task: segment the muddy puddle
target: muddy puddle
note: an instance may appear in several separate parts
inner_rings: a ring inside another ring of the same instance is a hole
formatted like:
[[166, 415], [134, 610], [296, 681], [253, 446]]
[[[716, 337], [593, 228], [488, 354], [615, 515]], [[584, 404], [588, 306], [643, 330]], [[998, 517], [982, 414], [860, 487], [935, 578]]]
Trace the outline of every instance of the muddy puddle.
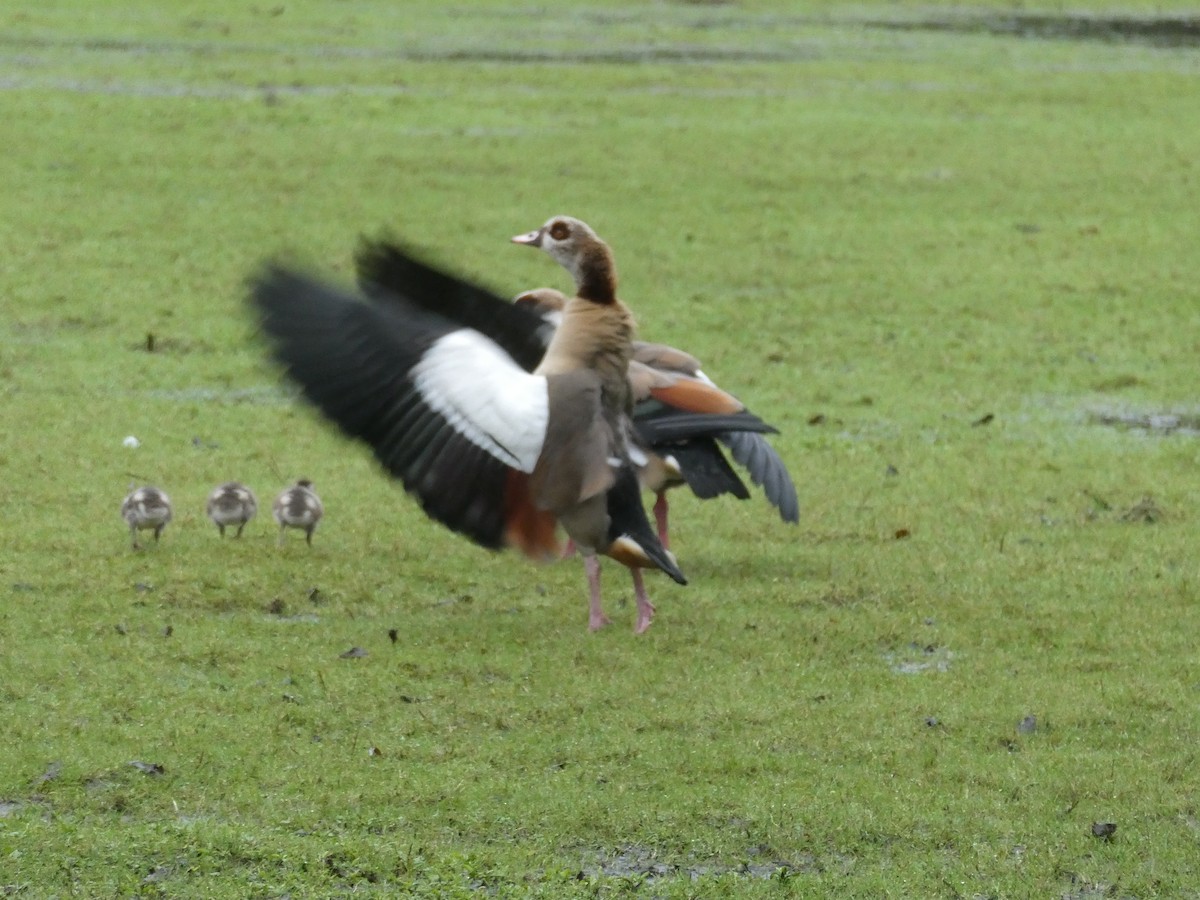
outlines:
[[0, 77], [0, 91], [10, 91], [36, 89], [54, 90], [72, 93], [153, 98], [189, 98], [227, 100], [246, 100], [263, 99], [269, 103], [287, 97], [396, 96], [412, 92], [410, 88], [400, 85], [335, 85], [331, 84], [289, 85], [205, 85], [163, 82], [130, 82], [90, 79], [25, 77]]
[[1123, 431], [1143, 433], [1158, 436], [1180, 436], [1195, 437], [1200, 436], [1200, 411], [1152, 411], [1121, 409], [1111, 410], [1092, 410], [1087, 413], [1087, 420], [1092, 424], [1110, 427]]
[[[1184, 14], [991, 13], [943, 12], [925, 16], [850, 14], [844, 15], [758, 14], [727, 8], [716, 11], [703, 9], [675, 15], [562, 16], [563, 32], [586, 34], [589, 40], [556, 46], [516, 39], [454, 44], [419, 37], [391, 45], [301, 45], [221, 39], [177, 40], [124, 37], [34, 36], [0, 34], [0, 60], [16, 70], [0, 80], [0, 91], [46, 86], [64, 90], [160, 95], [240, 96], [254, 88], [247, 85], [187, 86], [132, 85], [85, 79], [34, 80], [27, 74], [47, 53], [128, 58], [164, 56], [216, 57], [304, 57], [329, 61], [348, 60], [512, 64], [659, 64], [788, 63], [825, 57], [843, 38], [854, 40], [866, 30], [991, 35], [1011, 38], [1137, 44], [1161, 48], [1200, 47], [1200, 15]], [[317, 94], [347, 90], [368, 93], [404, 92], [398, 85], [315, 85], [272, 88], [280, 93]], [[680, 35], [661, 41], [629, 39], [628, 30], [638, 22], [674, 25]], [[619, 32], [606, 41], [593, 39], [611, 28]], [[747, 39], [757, 31], [762, 39]]]
[[602, 855], [582, 867], [581, 874], [586, 877], [627, 878], [639, 878], [642, 884], [651, 884], [665, 880], [684, 879], [693, 880], [703, 877], [733, 875], [754, 879], [786, 878], [789, 874], [818, 869], [816, 860], [810, 854], [802, 854], [802, 858], [787, 860], [777, 858], [770, 854], [751, 853], [752, 858], [736, 863], [691, 860], [677, 861], [662, 857], [652, 848], [630, 845]]
[[918, 675], [924, 673], [946, 673], [951, 667], [955, 654], [947, 648], [934, 645], [924, 645], [913, 642], [901, 651], [895, 652], [888, 652], [883, 655], [884, 660], [893, 673], [901, 675]]
[[1117, 15], [1016, 13], [997, 15], [951, 15], [920, 19], [864, 20], [862, 24], [875, 28], [894, 30], [948, 32], [1007, 36], [1019, 38], [1117, 43], [1136, 43], [1159, 47], [1183, 47], [1200, 46], [1200, 16], [1182, 15], [1143, 16], [1131, 15]]
[[286, 405], [295, 401], [295, 395], [286, 388], [274, 386], [255, 386], [255, 387], [232, 389], [217, 389], [202, 387], [171, 389], [160, 389], [148, 391], [147, 396], [155, 400], [163, 400], [176, 403], [214, 403], [277, 406]]

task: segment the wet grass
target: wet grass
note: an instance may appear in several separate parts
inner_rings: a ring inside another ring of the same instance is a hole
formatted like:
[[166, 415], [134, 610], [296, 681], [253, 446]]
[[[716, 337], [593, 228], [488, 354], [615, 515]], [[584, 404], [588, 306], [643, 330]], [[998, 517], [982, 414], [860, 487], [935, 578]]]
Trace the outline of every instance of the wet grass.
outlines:
[[[704, 4], [524, 6], [499, 2], [467, 7], [327, 3], [319, 9], [211, 4], [192, 16], [147, 3], [55, 4], [0, 15], [0, 89], [5, 107], [0, 239], [6, 317], [0, 329], [0, 473], [6, 484], [0, 580], [0, 690], [8, 751], [0, 757], [0, 885], [9, 895], [318, 896], [405, 892], [435, 896], [1119, 896], [1194, 895], [1199, 684], [1197, 665], [1195, 404], [1198, 97], [1193, 52], [1142, 44], [866, 27], [866, 21], [938, 18], [935, 8]], [[645, 336], [684, 345], [783, 433], [777, 443], [801, 486], [802, 525], [786, 529], [763, 504], [675, 502], [677, 546], [690, 586], [651, 581], [660, 619], [636, 640], [627, 578], [606, 574], [615, 628], [588, 636], [578, 564], [538, 568], [468, 546], [427, 521], [369, 462], [281, 392], [241, 309], [244, 278], [264, 256], [284, 253], [346, 278], [357, 233], [389, 228], [504, 292], [562, 279], [551, 263], [505, 242], [560, 210], [589, 219], [611, 242]], [[314, 479], [328, 510], [311, 550], [296, 540], [279, 549], [264, 514], [240, 541], [221, 541], [202, 513], [206, 491], [231, 477], [248, 481], [263, 502], [300, 475]], [[132, 554], [117, 509], [131, 479], [167, 488], [178, 509], [159, 546]], [[1093, 15], [1156, 15], [1151, 4], [1092, 4]]]

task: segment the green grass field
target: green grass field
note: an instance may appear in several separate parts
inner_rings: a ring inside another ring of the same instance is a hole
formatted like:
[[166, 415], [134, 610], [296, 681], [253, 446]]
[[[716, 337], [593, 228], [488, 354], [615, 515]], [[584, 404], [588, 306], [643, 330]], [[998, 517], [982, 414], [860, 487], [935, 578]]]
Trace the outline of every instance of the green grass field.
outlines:
[[[141, 3], [106, 0], [0, 11], [0, 386], [3, 552], [0, 556], [0, 895], [21, 897], [642, 896], [646, 897], [1200, 897], [1200, 604], [1198, 600], [1200, 277], [1200, 62], [1194, 46], [1004, 34], [1020, 7], [742, 3]], [[286, 258], [347, 281], [358, 234], [389, 231], [502, 294], [566, 279], [548, 258], [506, 242], [558, 212], [585, 218], [610, 242], [643, 335], [691, 349], [710, 373], [773, 424], [802, 498], [801, 526], [785, 527], [762, 499], [702, 503], [676, 491], [674, 545], [691, 585], [648, 579], [659, 618], [635, 638], [629, 577], [605, 565], [611, 629], [587, 633], [584, 574], [576, 560], [545, 567], [479, 549], [431, 522], [367, 455], [290, 398], [245, 312], [245, 281], [266, 258]], [[269, 512], [223, 543], [202, 512], [207, 491], [231, 477], [249, 482], [263, 503], [298, 476], [313, 478], [328, 510], [310, 551], [297, 536], [278, 549]], [[178, 510], [160, 545], [134, 553], [117, 509], [132, 480], [164, 487]], [[1099, 3], [1086, 16], [1164, 15], [1159, 5]]]

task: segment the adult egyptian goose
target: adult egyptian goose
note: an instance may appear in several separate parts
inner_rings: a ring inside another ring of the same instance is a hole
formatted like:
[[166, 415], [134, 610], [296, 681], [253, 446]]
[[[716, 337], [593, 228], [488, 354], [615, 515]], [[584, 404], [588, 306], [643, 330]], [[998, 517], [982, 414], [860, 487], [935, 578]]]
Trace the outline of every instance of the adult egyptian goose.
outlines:
[[314, 404], [351, 436], [367, 442], [383, 466], [402, 481], [430, 516], [487, 548], [515, 547], [535, 559], [557, 559], [561, 554], [556, 528], [560, 524], [586, 557], [589, 589], [589, 627], [595, 630], [608, 622], [601, 608], [598, 554], [608, 555], [632, 569], [637, 605], [636, 632], [646, 631], [655, 612], [643, 585], [641, 568], [661, 569], [682, 585], [687, 582], [672, 556], [661, 546], [641, 506], [627, 439], [627, 366], [633, 318], [615, 296], [615, 275], [609, 250], [593, 235], [593, 242], [575, 247], [590, 289], [572, 300], [548, 350], [537, 333], [541, 319], [487, 291], [424, 263], [395, 245], [367, 245], [359, 255], [377, 253], [388, 275], [364, 286], [371, 303], [294, 271], [272, 267], [257, 278], [251, 296], [277, 356]]
[[[798, 523], [799, 509], [795, 488], [785, 465], [763, 434], [778, 432], [747, 411], [743, 403], [713, 383], [701, 369], [699, 361], [689, 353], [661, 344], [633, 341], [629, 375], [635, 433], [649, 452], [646, 464], [638, 470], [641, 487], [656, 494], [654, 510], [659, 537], [664, 546], [669, 546], [667, 490], [687, 483], [701, 500], [729, 494], [744, 500], [751, 495], [718, 446], [718, 441], [728, 447], [735, 461], [747, 470], [753, 483], [762, 487], [769, 502], [776, 507], [783, 522]], [[551, 328], [559, 320], [567, 297], [553, 288], [537, 288], [518, 295], [514, 302], [539, 314]], [[747, 414], [743, 421], [733, 417], [741, 413]]]
[[305, 531], [306, 542], [311, 546], [313, 532], [324, 515], [323, 504], [313, 488], [313, 482], [307, 479], [300, 479], [292, 486], [283, 490], [274, 501], [272, 509], [273, 517], [280, 528], [278, 542], [281, 547], [284, 542], [286, 529], [290, 527]]
[[172, 504], [167, 494], [156, 487], [144, 486], [133, 490], [125, 497], [121, 506], [121, 514], [130, 529], [133, 550], [139, 549], [138, 530], [153, 530], [155, 542], [159, 541], [162, 531], [172, 519]]
[[206, 515], [217, 525], [221, 537], [224, 538], [226, 526], [237, 526], [235, 538], [240, 538], [245, 526], [257, 514], [257, 501], [255, 495], [246, 485], [236, 481], [225, 483], [217, 487], [209, 494], [206, 504]]

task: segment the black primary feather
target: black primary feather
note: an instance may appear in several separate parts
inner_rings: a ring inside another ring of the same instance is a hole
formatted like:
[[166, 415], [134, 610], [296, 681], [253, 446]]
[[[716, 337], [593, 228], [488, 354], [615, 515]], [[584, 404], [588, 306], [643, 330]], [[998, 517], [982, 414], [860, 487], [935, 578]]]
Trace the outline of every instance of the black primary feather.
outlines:
[[484, 546], [498, 550], [505, 542], [505, 484], [510, 468], [453, 430], [444, 417], [429, 407], [408, 374], [435, 340], [461, 327], [458, 323], [396, 298], [387, 306], [367, 304], [349, 293], [302, 274], [279, 267], [268, 268], [252, 282], [251, 301], [277, 358], [310, 401], [346, 434], [369, 445], [379, 462], [417, 496], [428, 515]]
[[641, 501], [640, 489], [633, 469], [627, 465], [618, 470], [616, 481], [607, 494], [607, 510], [609, 517], [608, 539], [611, 543], [624, 536], [636, 542], [655, 565], [681, 585], [687, 585], [686, 578], [671, 555], [664, 547], [650, 524]]
[[776, 429], [748, 411], [724, 414], [697, 413], [676, 409], [652, 400], [640, 403], [635, 407], [633, 419], [637, 435], [652, 448], [693, 437], [710, 437], [727, 431], [777, 433]]
[[394, 298], [426, 309], [484, 333], [506, 350], [516, 363], [530, 372], [540, 363], [553, 330], [535, 311], [514, 304], [479, 286], [463, 280], [419, 259], [393, 241], [361, 237], [355, 256], [356, 274], [361, 289], [376, 302], [386, 304]]
[[673, 457], [677, 463], [683, 478], [696, 496], [701, 499], [710, 499], [728, 493], [741, 500], [749, 499], [750, 491], [734, 471], [723, 453], [712, 438], [696, 437], [682, 442], [657, 448], [659, 453]]

